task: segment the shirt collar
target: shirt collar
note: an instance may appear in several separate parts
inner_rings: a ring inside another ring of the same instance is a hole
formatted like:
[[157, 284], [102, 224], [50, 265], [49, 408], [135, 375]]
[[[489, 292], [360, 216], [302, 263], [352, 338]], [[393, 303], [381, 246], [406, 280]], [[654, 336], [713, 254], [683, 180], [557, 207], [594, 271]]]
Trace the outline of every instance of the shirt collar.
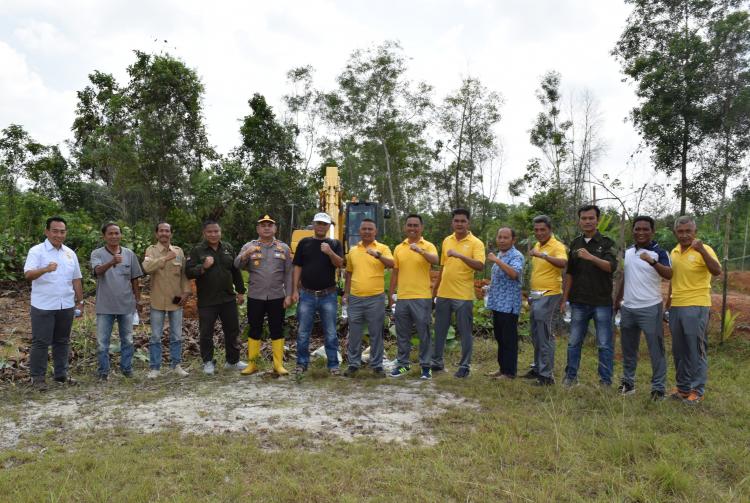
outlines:
[[[370, 247], [376, 246], [379, 244], [377, 240], [373, 240], [373, 241]], [[360, 245], [362, 248], [366, 248], [365, 247], [362, 241], [361, 241], [357, 243], [358, 248]]]
[[551, 234], [550, 237], [547, 242], [543, 245], [539, 242], [537, 240], [537, 244], [538, 244], [540, 249], [555, 244], [553, 243], [558, 242], [554, 234]]
[[647, 246], [641, 247], [634, 243], [633, 247], [637, 250], [642, 249], [650, 251], [657, 251], [658, 247], [658, 243], [654, 240], [652, 240]]
[[260, 239], [257, 239], [252, 242], [257, 246], [262, 246], [268, 248], [270, 248], [278, 245], [279, 243], [278, 239], [274, 238], [272, 242], [268, 244], [263, 243]]
[[[589, 239], [596, 242], [600, 241], [603, 237], [603, 235], [597, 230], [593, 236]], [[585, 242], [586, 238], [585, 234], [581, 234], [579, 238]]]
[[[44, 244], [45, 251], [50, 251], [54, 249], [56, 249], [49, 240], [50, 239], [45, 239]], [[62, 250], [64, 245], [61, 245], [60, 251], [61, 250]]]
[[469, 239], [471, 237], [473, 237], [473, 235], [471, 231], [468, 231], [467, 235], [464, 238], [460, 239], [457, 238], [455, 232], [451, 235], [451, 236], [454, 240], [458, 242]]
[[[213, 249], [210, 245], [207, 240], [203, 240], [203, 247], [206, 249]], [[223, 242], [224, 241], [220, 240], [217, 247], [217, 252], [223, 248], [224, 247]]]
[[162, 251], [170, 251], [172, 248], [172, 246], [170, 245], [166, 247], [165, 247], [159, 242], [157, 242], [157, 248]]
[[[423, 236], [414, 244], [421, 244], [425, 243], [424, 237]], [[402, 243], [403, 244], [407, 245], [407, 246], [411, 244], [408, 238], [407, 238], [403, 240]]]

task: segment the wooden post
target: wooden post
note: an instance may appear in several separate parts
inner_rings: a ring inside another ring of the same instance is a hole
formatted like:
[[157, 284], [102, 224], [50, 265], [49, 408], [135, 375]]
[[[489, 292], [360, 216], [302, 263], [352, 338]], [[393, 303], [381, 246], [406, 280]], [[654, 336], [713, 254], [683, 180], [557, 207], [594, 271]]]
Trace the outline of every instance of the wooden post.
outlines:
[[741, 266], [742, 271], [746, 270], [745, 269], [745, 258], [747, 254], [748, 230], [750, 223], [750, 207], [748, 210], [746, 217], [746, 222], [744, 236], [743, 250]]
[[726, 302], [728, 286], [728, 269], [729, 249], [730, 231], [731, 213], [727, 210], [726, 219], [724, 242], [723, 274], [723, 286], [722, 299], [721, 320], [720, 341], [720, 345], [722, 345], [724, 340], [725, 334], [726, 308]]

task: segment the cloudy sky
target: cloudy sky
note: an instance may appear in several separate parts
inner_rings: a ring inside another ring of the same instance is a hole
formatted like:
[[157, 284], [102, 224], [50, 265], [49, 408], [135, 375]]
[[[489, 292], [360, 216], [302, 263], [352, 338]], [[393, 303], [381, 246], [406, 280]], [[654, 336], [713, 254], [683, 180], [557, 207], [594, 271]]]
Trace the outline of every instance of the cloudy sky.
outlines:
[[353, 49], [370, 47], [386, 40], [399, 40], [410, 61], [410, 78], [433, 84], [437, 101], [457, 87], [464, 76], [472, 75], [503, 96], [502, 123], [496, 128], [505, 152], [501, 174], [503, 184], [521, 174], [528, 158], [538, 155], [528, 143], [528, 132], [540, 108], [534, 95], [541, 75], [553, 68], [562, 74], [564, 91], [573, 94], [588, 89], [597, 99], [602, 117], [602, 136], [608, 147], [597, 171], [635, 181], [652, 177], [647, 157], [641, 155], [635, 163], [629, 161], [640, 140], [630, 124], [624, 120], [635, 101], [632, 83], [623, 83], [618, 63], [609, 54], [624, 26], [630, 8], [621, 0], [502, 0], [302, 1], [280, 0], [260, 2], [188, 1], [2, 0], [0, 10], [0, 128], [12, 123], [22, 124], [37, 141], [58, 144], [70, 137], [77, 92], [87, 84], [87, 75], [95, 69], [114, 74], [121, 83], [126, 81], [125, 69], [133, 60], [133, 49], [149, 52], [169, 51], [197, 70], [205, 85], [205, 115], [210, 141], [224, 154], [238, 143], [239, 119], [248, 113], [247, 100], [255, 91], [265, 95], [269, 103], [280, 109], [282, 95], [288, 91], [284, 74], [292, 67], [309, 64], [315, 68], [316, 85], [329, 90]]

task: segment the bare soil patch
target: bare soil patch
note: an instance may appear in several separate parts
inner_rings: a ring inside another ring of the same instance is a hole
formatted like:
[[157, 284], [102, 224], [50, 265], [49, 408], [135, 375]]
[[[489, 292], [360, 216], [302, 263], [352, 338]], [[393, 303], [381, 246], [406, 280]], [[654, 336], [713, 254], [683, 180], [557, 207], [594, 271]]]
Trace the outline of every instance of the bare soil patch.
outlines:
[[262, 435], [279, 430], [299, 431], [312, 448], [328, 440], [353, 441], [362, 438], [372, 438], [377, 441], [402, 443], [416, 441], [429, 445], [434, 444], [437, 439], [424, 420], [442, 414], [451, 407], [479, 407], [475, 403], [435, 389], [431, 384], [416, 382], [401, 386], [356, 387], [348, 390], [331, 390], [311, 385], [291, 382], [271, 384], [259, 381], [224, 384], [200, 383], [201, 391], [179, 391], [149, 402], [135, 403], [129, 400], [125, 390], [116, 390], [105, 397], [86, 392], [67, 399], [54, 399], [36, 404], [32, 402], [9, 412], [0, 422], [0, 449], [12, 448], [29, 435], [51, 432], [62, 439], [69, 433], [122, 427], [145, 433], [155, 432], [168, 428], [176, 428], [187, 434], [245, 433]]

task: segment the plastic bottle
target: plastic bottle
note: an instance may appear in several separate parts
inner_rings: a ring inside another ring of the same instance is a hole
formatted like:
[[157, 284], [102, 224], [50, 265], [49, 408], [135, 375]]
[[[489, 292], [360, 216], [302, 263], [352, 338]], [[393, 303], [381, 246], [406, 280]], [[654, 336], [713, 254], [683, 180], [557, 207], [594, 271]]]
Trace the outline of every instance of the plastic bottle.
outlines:
[[614, 319], [614, 325], [618, 328], [620, 327], [621, 323], [621, 315], [619, 311], [618, 311]]
[[663, 320], [668, 323], [669, 322], [670, 314], [668, 310], [665, 310], [663, 314]]
[[75, 308], [74, 311], [74, 317], [77, 318], [81, 317], [82, 316], [82, 312], [79, 308]]
[[565, 311], [563, 319], [565, 323], [571, 323], [572, 317], [572, 313], [571, 309], [570, 304], [571, 303], [567, 302], [566, 303]]
[[341, 317], [343, 320], [347, 320], [348, 318], [348, 308], [347, 304], [343, 304], [342, 306]]

